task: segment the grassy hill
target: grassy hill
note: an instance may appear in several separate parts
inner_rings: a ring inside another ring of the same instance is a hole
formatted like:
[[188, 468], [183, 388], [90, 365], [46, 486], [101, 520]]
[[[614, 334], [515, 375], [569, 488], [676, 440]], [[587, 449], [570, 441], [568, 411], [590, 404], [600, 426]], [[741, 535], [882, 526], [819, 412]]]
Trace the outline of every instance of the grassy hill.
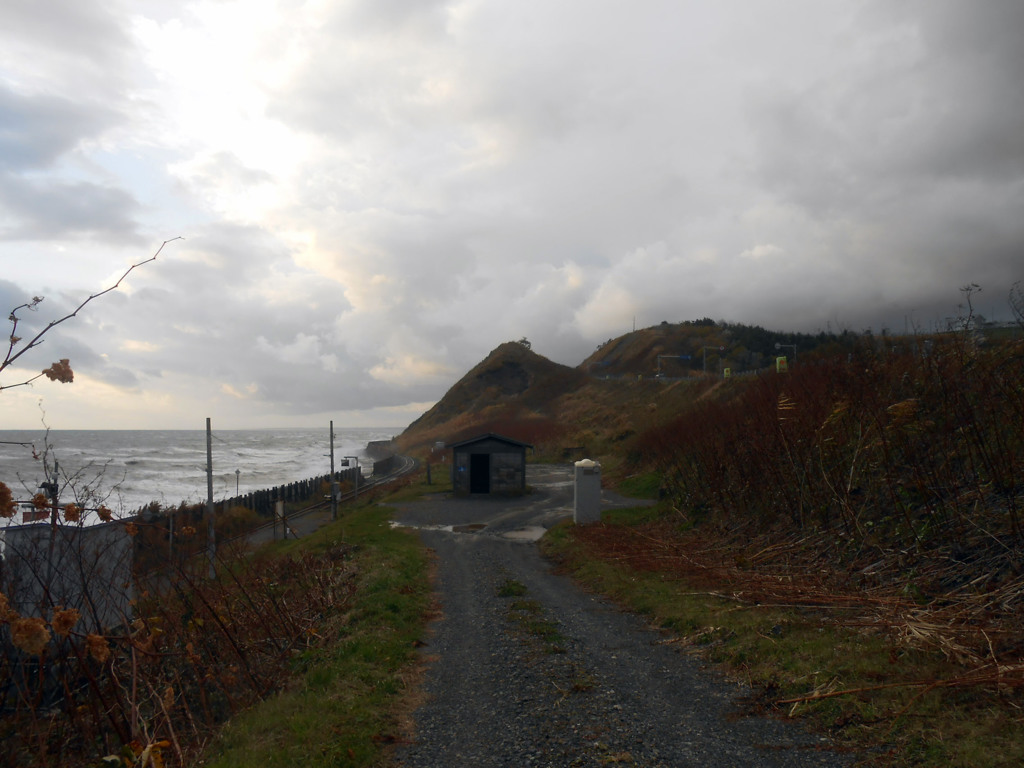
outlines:
[[536, 460], [566, 460], [586, 455], [618, 464], [624, 452], [634, 454], [630, 440], [680, 413], [692, 403], [710, 397], [729, 399], [743, 385], [723, 380], [721, 370], [728, 367], [737, 376], [770, 367], [779, 353], [793, 354], [794, 346], [801, 358], [814, 359], [829, 351], [852, 347], [854, 336], [783, 334], [749, 326], [715, 323], [708, 319], [641, 329], [605, 343], [576, 368], [557, 364], [533, 352], [526, 343], [508, 342], [500, 345], [453, 386], [437, 404], [409, 426], [397, 440], [402, 451], [425, 457], [436, 442], [450, 443], [485, 432], [496, 432], [534, 445]]
[[455, 384], [438, 403], [412, 424], [397, 439], [400, 451], [425, 456], [436, 442], [451, 443], [480, 433], [494, 432], [533, 444], [537, 460], [564, 460], [585, 453], [602, 454], [654, 423], [653, 416], [663, 402], [682, 403], [709, 386], [709, 382], [671, 382], [630, 377], [599, 378], [585, 374], [584, 369], [558, 365], [516, 342], [503, 343]]
[[411, 453], [421, 453], [436, 441], [453, 442], [480, 432], [493, 431], [530, 442], [561, 430], [558, 403], [560, 397], [575, 392], [587, 383], [582, 371], [555, 363], [531, 351], [528, 346], [518, 342], [507, 342], [498, 347], [454, 385], [440, 401], [407, 428], [397, 440], [401, 449]]
[[853, 344], [856, 337], [849, 333], [836, 334], [826, 333], [813, 334], [773, 332], [757, 326], [713, 321], [705, 319], [674, 324], [666, 322], [606, 341], [580, 365], [582, 369], [598, 376], [653, 376], [659, 373], [666, 378], [687, 377], [705, 373], [720, 374], [727, 368], [734, 374], [766, 369], [772, 366], [776, 357], [782, 355], [792, 358], [834, 353]]

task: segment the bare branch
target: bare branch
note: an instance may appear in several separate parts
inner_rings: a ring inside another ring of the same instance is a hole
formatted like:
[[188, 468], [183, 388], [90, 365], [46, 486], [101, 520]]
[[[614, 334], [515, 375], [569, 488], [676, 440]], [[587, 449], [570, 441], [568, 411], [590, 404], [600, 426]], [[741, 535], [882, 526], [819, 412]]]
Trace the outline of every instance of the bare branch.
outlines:
[[[12, 310], [9, 316], [12, 326], [7, 353], [0, 365], [0, 373], [10, 366], [29, 350], [41, 344], [45, 335], [55, 327], [74, 317], [92, 301], [118, 288], [131, 272], [143, 265], [156, 260], [167, 244], [184, 238], [180, 236], [164, 241], [151, 257], [131, 265], [118, 279], [114, 284], [86, 298], [71, 312], [57, 319], [51, 321], [22, 347], [16, 353], [13, 348], [23, 340], [16, 333], [19, 319], [16, 313], [24, 308], [34, 312], [44, 297], [33, 297], [32, 301], [20, 305]], [[25, 381], [12, 385], [0, 386], [0, 391], [30, 383], [44, 374], [40, 373]]]
[[24, 381], [9, 385], [4, 385], [0, 386], [0, 391], [4, 390], [32, 384], [36, 380], [43, 376], [42, 372], [29, 378]]

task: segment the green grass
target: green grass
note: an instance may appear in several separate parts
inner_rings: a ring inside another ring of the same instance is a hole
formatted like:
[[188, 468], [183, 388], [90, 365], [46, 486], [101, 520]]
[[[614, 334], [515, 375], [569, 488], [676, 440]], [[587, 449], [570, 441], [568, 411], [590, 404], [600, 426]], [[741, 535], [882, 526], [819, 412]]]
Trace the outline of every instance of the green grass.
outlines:
[[[751, 605], [709, 593], [691, 591], [686, 584], [662, 574], [637, 572], [594, 556], [573, 538], [571, 523], [552, 528], [542, 542], [544, 550], [587, 587], [608, 596], [673, 634], [681, 648], [721, 665], [735, 677], [751, 684], [756, 692], [749, 705], [752, 710], [802, 718], [869, 756], [864, 764], [895, 766], [956, 766], [982, 768], [1024, 765], [1024, 723], [1018, 694], [1007, 706], [992, 690], [964, 689], [930, 689], [925, 686], [878, 688], [892, 683], [947, 679], [958, 671], [940, 655], [909, 649], [867, 626], [843, 626], [819, 610]], [[853, 689], [864, 689], [847, 695], [788, 704], [778, 701]]]
[[282, 682], [281, 690], [258, 705], [233, 718], [208, 751], [204, 764], [218, 768], [262, 766], [372, 766], [385, 764], [385, 745], [401, 736], [400, 707], [404, 698], [413, 693], [408, 687], [409, 670], [415, 661], [415, 642], [421, 637], [430, 596], [426, 554], [413, 534], [389, 527], [389, 509], [365, 505], [305, 539], [279, 544], [267, 555], [285, 557], [304, 550], [328, 552], [343, 542], [355, 546], [350, 557], [358, 575], [358, 590], [350, 608], [336, 616], [325, 616], [316, 633], [324, 639], [293, 659], [294, 678]]
[[657, 520], [662, 514], [660, 507], [656, 506], [634, 507], [622, 508], [610, 510], [602, 513], [602, 520], [607, 523], [611, 524], [628, 525], [633, 525]]
[[658, 499], [661, 486], [661, 473], [654, 471], [649, 471], [643, 473], [632, 475], [622, 480], [618, 485], [619, 492], [629, 497], [648, 499]]
[[497, 593], [499, 597], [517, 598], [509, 603], [507, 614], [509, 621], [527, 635], [539, 641], [545, 653], [565, 653], [567, 641], [561, 633], [557, 623], [547, 618], [542, 604], [531, 598], [527, 598], [528, 588], [520, 582], [513, 579], [508, 579], [499, 586]]
[[498, 597], [518, 597], [526, 594], [528, 588], [520, 582], [513, 579], [508, 579], [500, 585], [497, 591]]
[[431, 484], [427, 483], [425, 466], [421, 466], [402, 486], [383, 497], [383, 503], [399, 503], [417, 500], [428, 494], [451, 493], [453, 489], [449, 473], [450, 463], [436, 463], [431, 465]]

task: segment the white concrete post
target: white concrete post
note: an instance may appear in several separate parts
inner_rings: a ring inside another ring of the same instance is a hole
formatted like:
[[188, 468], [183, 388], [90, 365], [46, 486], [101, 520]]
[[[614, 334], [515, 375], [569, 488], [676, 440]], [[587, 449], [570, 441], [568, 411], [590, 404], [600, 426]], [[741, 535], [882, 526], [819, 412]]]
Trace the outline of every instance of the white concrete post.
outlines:
[[600, 464], [590, 459], [584, 459], [575, 463], [575, 487], [574, 510], [574, 522], [579, 525], [601, 521], [601, 483]]

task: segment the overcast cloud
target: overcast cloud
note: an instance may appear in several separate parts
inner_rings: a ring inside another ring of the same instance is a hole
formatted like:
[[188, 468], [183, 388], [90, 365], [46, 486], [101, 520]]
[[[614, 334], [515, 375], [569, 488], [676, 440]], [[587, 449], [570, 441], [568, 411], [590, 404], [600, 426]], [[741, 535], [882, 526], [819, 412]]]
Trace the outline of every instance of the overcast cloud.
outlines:
[[[75, 384], [44, 383], [0, 392], [0, 428], [76, 427], [201, 427], [209, 415], [219, 428], [300, 425], [406, 425], [497, 344], [527, 336], [540, 354], [576, 366], [601, 342], [637, 327], [707, 316], [783, 330], [931, 327], [956, 313], [963, 284], [980, 283], [979, 312], [1006, 320], [1006, 291], [1024, 276], [1024, 44], [1024, 4], [1018, 0], [704, 1], [519, 0], [514, 2], [399, 0], [212, 0], [169, 4], [146, 0], [9, 0], [0, 6], [0, 296], [6, 309], [39, 294], [47, 298], [21, 329], [60, 316], [175, 236], [160, 256], [57, 330], [31, 357], [31, 370], [70, 356]], [[3, 385], [29, 373], [8, 370]]]

